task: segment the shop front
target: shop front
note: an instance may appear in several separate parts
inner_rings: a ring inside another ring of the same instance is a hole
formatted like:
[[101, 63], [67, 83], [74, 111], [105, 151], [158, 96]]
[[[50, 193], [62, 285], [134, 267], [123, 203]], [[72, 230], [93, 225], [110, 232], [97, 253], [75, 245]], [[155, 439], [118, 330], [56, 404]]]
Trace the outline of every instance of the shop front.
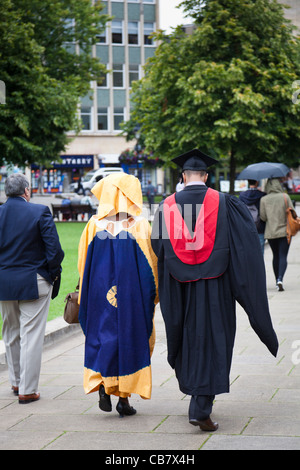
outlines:
[[31, 165], [31, 177], [32, 193], [57, 193], [68, 192], [69, 184], [79, 182], [84, 173], [93, 169], [94, 165], [94, 155], [63, 155], [60, 162], [53, 162], [51, 168], [46, 168], [45, 166]]

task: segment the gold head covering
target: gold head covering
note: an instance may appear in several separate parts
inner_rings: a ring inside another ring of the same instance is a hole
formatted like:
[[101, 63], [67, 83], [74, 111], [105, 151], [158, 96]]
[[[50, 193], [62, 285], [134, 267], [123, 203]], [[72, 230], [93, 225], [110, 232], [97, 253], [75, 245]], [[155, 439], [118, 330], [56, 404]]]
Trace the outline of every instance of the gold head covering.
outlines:
[[141, 185], [139, 180], [132, 175], [121, 173], [112, 174], [105, 177], [94, 186], [91, 191], [96, 196], [99, 201], [98, 213], [93, 217], [99, 220], [109, 215], [110, 216], [114, 215], [120, 212], [124, 212], [136, 217], [141, 214], [143, 205]]

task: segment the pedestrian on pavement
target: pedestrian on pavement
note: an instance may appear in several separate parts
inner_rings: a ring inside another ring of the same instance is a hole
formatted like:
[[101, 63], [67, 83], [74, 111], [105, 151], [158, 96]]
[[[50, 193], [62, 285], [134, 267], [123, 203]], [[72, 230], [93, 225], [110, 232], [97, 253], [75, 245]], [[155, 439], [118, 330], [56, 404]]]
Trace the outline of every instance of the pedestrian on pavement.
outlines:
[[254, 222], [246, 206], [235, 197], [220, 193], [206, 186], [207, 176], [207, 169], [217, 161], [197, 149], [195, 149], [172, 160], [183, 169], [185, 189], [170, 196], [163, 201], [155, 214], [152, 231], [152, 246], [158, 258], [159, 294], [161, 310], [166, 327], [169, 365], [175, 370], [181, 392], [191, 395], [189, 410], [189, 422], [205, 431], [214, 431], [219, 427], [210, 417], [215, 395], [229, 392], [229, 378], [236, 327], [235, 302], [238, 301], [248, 315], [251, 326], [273, 355], [277, 355], [278, 341], [273, 328], [268, 306], [264, 262]]
[[6, 349], [6, 353], [9, 375], [13, 392], [19, 396], [19, 403], [24, 404], [38, 400], [41, 395], [37, 392], [39, 379], [44, 336], [51, 296], [57, 295], [60, 280], [61, 264], [64, 256], [51, 212], [47, 206], [30, 203], [30, 194], [29, 181], [21, 172], [8, 177], [5, 183], [5, 192], [8, 200], [0, 207], [0, 309], [3, 320], [2, 334]]
[[150, 212], [150, 214], [153, 214], [154, 201], [154, 197], [156, 192], [156, 190], [151, 181], [152, 180], [148, 180], [148, 185], [146, 190], [146, 194], [148, 201]]
[[176, 192], [178, 192], [184, 189], [185, 185], [184, 186], [183, 178], [181, 175], [178, 180], [178, 182], [176, 186]]
[[265, 237], [268, 241], [273, 254], [273, 271], [275, 276], [276, 286], [278, 291], [284, 291], [283, 280], [287, 267], [287, 261], [289, 246], [286, 229], [287, 223], [286, 207], [294, 208], [292, 202], [289, 196], [284, 192], [279, 178], [268, 179], [265, 190], [266, 188], [267, 195], [262, 198], [260, 204], [260, 216], [262, 220], [266, 222]]
[[116, 409], [120, 416], [136, 414], [136, 410], [130, 405], [128, 399], [132, 393], [138, 394], [145, 399], [150, 399], [152, 386], [151, 369], [151, 357], [155, 343], [154, 312], [157, 301], [157, 260], [151, 247], [151, 228], [148, 220], [141, 216], [142, 208], [142, 192], [139, 180], [133, 176], [123, 173], [109, 175], [102, 179], [93, 187], [92, 191], [99, 201], [98, 212], [89, 221], [84, 230], [80, 240], [78, 265], [80, 277], [80, 305], [79, 318], [85, 337], [84, 388], [86, 394], [99, 390], [99, 406], [102, 411], [112, 411], [111, 394], [119, 397]]
[[256, 226], [260, 242], [262, 253], [264, 253], [265, 238], [264, 235], [265, 227], [265, 223], [261, 219], [259, 214], [260, 206], [260, 201], [262, 197], [266, 195], [266, 193], [258, 189], [259, 181], [253, 180], [248, 180], [249, 189], [240, 193], [239, 199], [246, 204], [252, 216]]

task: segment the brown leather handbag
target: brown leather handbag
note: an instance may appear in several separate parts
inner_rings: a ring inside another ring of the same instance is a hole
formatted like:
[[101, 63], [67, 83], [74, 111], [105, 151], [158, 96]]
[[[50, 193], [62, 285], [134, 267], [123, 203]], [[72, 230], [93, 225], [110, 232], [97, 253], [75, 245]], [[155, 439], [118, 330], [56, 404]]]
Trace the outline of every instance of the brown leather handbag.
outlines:
[[300, 219], [297, 215], [296, 211], [290, 207], [288, 207], [287, 202], [286, 196], [284, 195], [286, 207], [287, 219], [287, 239], [289, 244], [291, 240], [291, 237], [296, 235], [300, 229]]
[[76, 290], [73, 292], [68, 294], [65, 299], [65, 303], [64, 315], [64, 319], [68, 324], [72, 324], [79, 323], [79, 306], [78, 302], [79, 294], [79, 281], [77, 287], [76, 285]]

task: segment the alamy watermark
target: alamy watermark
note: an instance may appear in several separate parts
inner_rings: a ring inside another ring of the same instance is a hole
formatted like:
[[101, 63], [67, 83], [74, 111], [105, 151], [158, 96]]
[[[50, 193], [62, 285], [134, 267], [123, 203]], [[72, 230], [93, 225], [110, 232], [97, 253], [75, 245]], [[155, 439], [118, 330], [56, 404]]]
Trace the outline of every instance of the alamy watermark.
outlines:
[[0, 105], [5, 104], [6, 104], [6, 86], [4, 81], [0, 80]]
[[300, 340], [294, 340], [292, 344], [292, 349], [296, 349], [295, 350], [292, 355], [292, 362], [295, 366], [296, 365], [300, 364]]

